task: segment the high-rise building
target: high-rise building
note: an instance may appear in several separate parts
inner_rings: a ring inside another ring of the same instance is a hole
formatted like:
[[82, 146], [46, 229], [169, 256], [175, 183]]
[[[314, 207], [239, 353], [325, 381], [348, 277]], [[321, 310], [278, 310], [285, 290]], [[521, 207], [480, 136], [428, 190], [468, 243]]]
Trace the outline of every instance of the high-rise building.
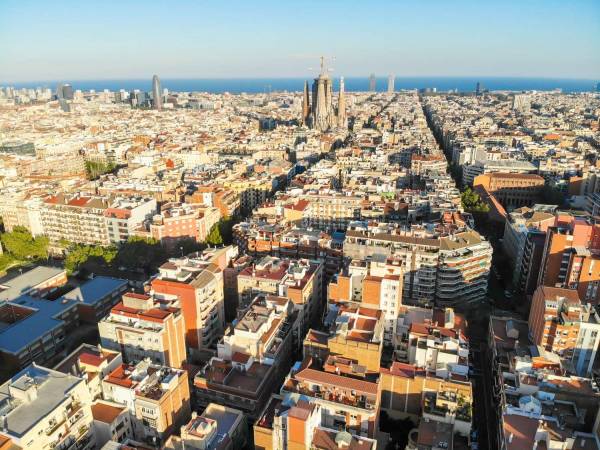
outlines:
[[371, 92], [375, 92], [376, 90], [376, 78], [375, 74], [371, 74], [369, 78], [369, 91]]
[[479, 82], [476, 83], [476, 88], [475, 93], [477, 96], [481, 94], [482, 89], [481, 88], [481, 83]]
[[387, 92], [390, 94], [395, 92], [395, 85], [394, 87], [395, 81], [395, 76], [391, 74], [390, 74], [388, 78], [388, 83]]
[[152, 81], [153, 104], [154, 109], [159, 110], [163, 109], [162, 108], [162, 98], [160, 81], [157, 75], [154, 75]]
[[321, 131], [325, 131], [335, 125], [335, 118], [332, 101], [333, 96], [332, 79], [328, 76], [323, 57], [321, 57], [321, 71], [318, 77], [314, 79], [312, 90], [312, 127]]
[[345, 90], [344, 79], [342, 76], [340, 79], [340, 86], [338, 103], [337, 118], [337, 124], [339, 128], [343, 129], [347, 128], [346, 106], [345, 97]]

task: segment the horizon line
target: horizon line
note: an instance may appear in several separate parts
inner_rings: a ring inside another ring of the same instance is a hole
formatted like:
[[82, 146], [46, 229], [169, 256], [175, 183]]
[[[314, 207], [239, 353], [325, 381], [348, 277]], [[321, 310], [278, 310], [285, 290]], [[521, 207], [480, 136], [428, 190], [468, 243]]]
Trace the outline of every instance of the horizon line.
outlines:
[[[600, 77], [596, 78], [582, 78], [563, 76], [533, 76], [511, 75], [506, 76], [498, 75], [401, 75], [403, 76], [394, 75], [394, 79], [434, 78], [455, 79], [498, 79], [531, 80], [551, 80], [600, 82]], [[52, 83], [68, 81], [76, 82], [109, 81], [143, 81], [148, 80], [150, 83], [154, 74], [148, 77], [120, 77], [98, 78], [74, 78], [23, 80], [0, 81], [0, 85], [31, 83]], [[287, 80], [296, 79], [300, 80], [311, 79], [314, 77], [294, 76], [259, 76], [237, 77], [176, 77], [167, 76], [163, 77], [158, 74], [160, 80], [270, 80]], [[346, 79], [369, 78], [371, 75], [337, 75], [330, 78], [338, 78], [343, 76]], [[394, 74], [383, 74], [381, 75], [376, 75], [376, 78], [386, 78]]]

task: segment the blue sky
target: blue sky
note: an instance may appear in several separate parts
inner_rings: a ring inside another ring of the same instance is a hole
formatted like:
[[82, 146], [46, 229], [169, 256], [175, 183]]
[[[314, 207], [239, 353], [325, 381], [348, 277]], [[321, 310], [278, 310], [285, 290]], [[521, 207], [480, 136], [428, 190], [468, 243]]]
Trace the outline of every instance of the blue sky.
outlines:
[[268, 1], [238, 0], [231, 1], [187, 0], [160, 1], [114, 0], [45, 1], [39, 0], [0, 0], [0, 80], [12, 81], [75, 79], [147, 78], [155, 72], [164, 78], [263, 77], [303, 77], [316, 71], [319, 55], [334, 56], [333, 66], [336, 74], [351, 76], [394, 73], [398, 76], [504, 76], [600, 79], [600, 0], [490, 1], [443, 0], [415, 1], [288, 0]]

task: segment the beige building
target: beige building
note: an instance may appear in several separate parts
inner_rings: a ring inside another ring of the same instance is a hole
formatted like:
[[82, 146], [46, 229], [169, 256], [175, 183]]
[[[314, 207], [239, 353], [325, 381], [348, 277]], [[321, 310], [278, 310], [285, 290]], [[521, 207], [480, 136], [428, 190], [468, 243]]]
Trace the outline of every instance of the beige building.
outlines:
[[125, 405], [130, 411], [133, 418], [133, 429], [137, 440], [155, 439], [160, 442], [167, 438], [171, 433], [188, 420], [190, 413], [190, 396], [187, 371], [153, 364], [148, 360], [144, 360], [135, 365], [124, 364], [118, 367], [103, 379], [103, 390], [105, 400]]
[[34, 365], [30, 365], [0, 387], [0, 408], [2, 412], [2, 433], [12, 439], [13, 443], [22, 448], [40, 449], [67, 448], [77, 448], [83, 450], [95, 449], [95, 437], [92, 432], [91, 397], [83, 378]]
[[180, 368], [186, 359], [184, 318], [180, 308], [178, 300], [168, 301], [159, 301], [154, 297], [143, 294], [128, 293], [123, 295], [121, 302], [111, 309], [110, 314], [98, 323], [100, 338], [103, 347], [121, 352], [126, 362], [135, 362], [149, 357], [153, 362], [170, 367]]

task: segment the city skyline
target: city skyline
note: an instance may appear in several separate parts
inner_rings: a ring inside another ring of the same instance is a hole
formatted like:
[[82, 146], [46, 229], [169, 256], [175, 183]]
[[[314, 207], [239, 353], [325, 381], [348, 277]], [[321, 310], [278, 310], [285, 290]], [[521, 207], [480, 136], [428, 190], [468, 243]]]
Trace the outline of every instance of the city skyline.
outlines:
[[[34, 0], [26, 2], [4, 2], [0, 9], [0, 78], [4, 82], [21, 82], [43, 80], [127, 79], [144, 78], [153, 73], [161, 74], [161, 78], [216, 78], [309, 77], [315, 70], [320, 53], [334, 58], [334, 75], [347, 77], [394, 73], [399, 76], [479, 76], [596, 79], [600, 76], [600, 57], [597, 48], [600, 41], [600, 4], [584, 0], [564, 6], [558, 2], [502, 2], [502, 9], [494, 2], [481, 5], [467, 0], [450, 5], [435, 1], [422, 5], [389, 5], [379, 1], [368, 5], [331, 2], [319, 6], [319, 17], [312, 18], [313, 2], [280, 5], [274, 2], [255, 4], [235, 2], [225, 8], [218, 5], [180, 2], [174, 8], [156, 4], [146, 9], [141, 2], [89, 4], [61, 1], [63, 15], [50, 21], [37, 18], [43, 3]], [[158, 23], [159, 32], [112, 19], [115, 13], [122, 17], [137, 17], [140, 23]], [[193, 17], [203, 18], [201, 27], [180, 26]], [[57, 48], [65, 49], [59, 65], [55, 63]], [[18, 33], [25, 24], [24, 19], [28, 24], [28, 33], [24, 36]]]

